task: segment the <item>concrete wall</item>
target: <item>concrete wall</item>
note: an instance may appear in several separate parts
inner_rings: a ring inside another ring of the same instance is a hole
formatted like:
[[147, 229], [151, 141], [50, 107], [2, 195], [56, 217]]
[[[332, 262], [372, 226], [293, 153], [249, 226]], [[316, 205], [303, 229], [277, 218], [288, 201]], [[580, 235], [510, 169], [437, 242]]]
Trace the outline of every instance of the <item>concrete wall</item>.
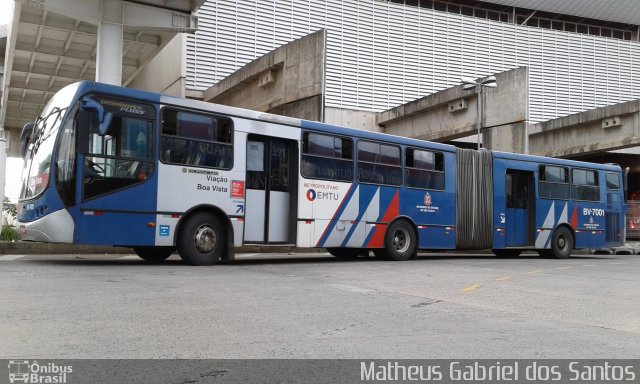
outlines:
[[320, 120], [319, 117], [321, 115], [322, 105], [322, 95], [319, 95], [292, 102], [269, 109], [267, 112], [280, 115], [310, 120]]
[[640, 100], [627, 102], [599, 108], [529, 126], [530, 153], [539, 155], [557, 157], [573, 157], [577, 155], [583, 155], [610, 150], [632, 147], [640, 145]]
[[324, 79], [325, 47], [326, 34], [325, 30], [321, 30], [287, 44], [249, 63], [218, 83], [204, 91], [204, 100], [210, 102], [266, 112], [281, 113], [296, 117], [302, 117], [314, 120], [322, 120], [322, 99]]
[[[464, 91], [460, 85], [424, 97], [380, 113], [378, 117], [378, 124], [384, 127], [384, 132], [404, 136], [434, 141], [447, 141], [475, 134], [477, 121], [477, 96], [473, 90]], [[483, 93], [482, 114], [483, 118], [481, 124], [485, 133], [484, 144], [487, 149], [524, 152], [526, 144], [525, 123], [527, 118], [528, 78], [528, 68], [522, 67], [516, 69], [496, 74], [498, 88], [484, 88]], [[450, 111], [450, 106], [462, 107], [454, 111]]]
[[381, 132], [382, 128], [377, 123], [377, 113], [374, 112], [362, 111], [347, 109], [333, 108], [327, 107], [325, 110], [324, 122], [335, 125], [359, 129]]
[[517, 122], [519, 123], [508, 124], [489, 128], [483, 131], [483, 139], [484, 147], [489, 149], [507, 152], [524, 153], [528, 153], [526, 146], [527, 146], [527, 122]]
[[142, 69], [134, 79], [124, 86], [132, 88], [161, 93], [174, 96], [185, 97], [186, 61], [186, 34], [178, 34]]

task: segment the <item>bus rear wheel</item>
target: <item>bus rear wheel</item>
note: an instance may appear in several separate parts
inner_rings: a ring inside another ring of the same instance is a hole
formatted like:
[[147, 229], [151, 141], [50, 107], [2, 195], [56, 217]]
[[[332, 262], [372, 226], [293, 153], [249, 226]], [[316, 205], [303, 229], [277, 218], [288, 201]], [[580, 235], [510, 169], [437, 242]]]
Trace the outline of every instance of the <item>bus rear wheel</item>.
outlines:
[[178, 250], [181, 257], [185, 263], [192, 265], [212, 265], [218, 262], [222, 256], [226, 246], [226, 231], [220, 219], [215, 215], [205, 212], [198, 212], [187, 218], [185, 222], [181, 225], [178, 237]]
[[355, 259], [360, 256], [369, 256], [369, 250], [361, 248], [327, 248], [327, 251], [333, 256], [339, 259]]
[[554, 232], [552, 237], [551, 250], [551, 254], [554, 258], [559, 259], [564, 259], [568, 258], [571, 254], [574, 247], [574, 240], [573, 235], [567, 227], [562, 226], [557, 228]]
[[411, 224], [404, 220], [399, 220], [392, 223], [387, 230], [385, 237], [385, 248], [373, 251], [377, 257], [382, 257], [389, 260], [398, 261], [402, 261], [410, 259], [416, 255], [417, 249], [417, 236]]
[[170, 257], [175, 250], [175, 248], [171, 247], [134, 247], [133, 249], [136, 254], [141, 258], [148, 262], [155, 263], [161, 262]]

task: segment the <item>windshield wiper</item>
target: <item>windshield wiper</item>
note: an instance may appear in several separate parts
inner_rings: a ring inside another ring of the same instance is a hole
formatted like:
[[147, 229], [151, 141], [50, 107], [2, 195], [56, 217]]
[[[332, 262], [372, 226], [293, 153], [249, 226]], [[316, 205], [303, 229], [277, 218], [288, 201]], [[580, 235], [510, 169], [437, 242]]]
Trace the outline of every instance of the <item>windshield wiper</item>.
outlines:
[[[58, 107], [54, 107], [50, 113], [46, 117], [37, 119], [35, 128], [36, 132], [32, 138], [32, 142], [34, 145], [34, 152], [36, 152], [41, 143], [45, 140], [51, 135], [54, 130], [53, 129], [61, 118], [63, 109]], [[54, 113], [58, 115], [53, 122], [47, 125], [47, 123]]]

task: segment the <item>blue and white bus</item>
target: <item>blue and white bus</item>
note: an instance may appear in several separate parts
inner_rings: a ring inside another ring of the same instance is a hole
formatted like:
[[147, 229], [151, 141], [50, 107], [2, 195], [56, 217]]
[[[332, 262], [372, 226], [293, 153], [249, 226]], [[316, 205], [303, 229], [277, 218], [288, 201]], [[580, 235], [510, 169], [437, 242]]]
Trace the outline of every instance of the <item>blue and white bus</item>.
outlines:
[[454, 146], [341, 127], [91, 82], [82, 82], [65, 87], [52, 98], [38, 118], [27, 145], [18, 220], [22, 240], [130, 247], [143, 259], [161, 262], [176, 250], [188, 264], [207, 265], [234, 258], [234, 247], [252, 244], [273, 244], [326, 248], [333, 256], [347, 258], [373, 253], [389, 260], [405, 260], [415, 257], [418, 250], [462, 250], [491, 249], [498, 256], [516, 256], [523, 250], [534, 250], [544, 257], [567, 258], [574, 249], [618, 246], [624, 243], [625, 214], [624, 177], [619, 165], [605, 165], [483, 150], [458, 149]]

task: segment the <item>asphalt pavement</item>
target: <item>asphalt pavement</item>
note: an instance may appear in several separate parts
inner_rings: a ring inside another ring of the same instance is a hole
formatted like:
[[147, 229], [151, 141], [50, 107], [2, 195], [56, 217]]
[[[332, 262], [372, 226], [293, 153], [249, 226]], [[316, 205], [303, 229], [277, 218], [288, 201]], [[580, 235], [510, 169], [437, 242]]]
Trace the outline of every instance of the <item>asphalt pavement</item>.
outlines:
[[355, 358], [359, 359], [390, 358], [637, 358], [640, 354], [640, 255], [582, 255], [566, 260], [543, 259], [531, 254], [507, 260], [486, 254], [425, 254], [409, 262], [393, 262], [368, 259], [341, 262], [325, 253], [307, 254], [242, 254], [237, 261], [209, 267], [189, 267], [174, 255], [165, 264], [151, 265], [132, 255], [0, 255], [0, 358]]

